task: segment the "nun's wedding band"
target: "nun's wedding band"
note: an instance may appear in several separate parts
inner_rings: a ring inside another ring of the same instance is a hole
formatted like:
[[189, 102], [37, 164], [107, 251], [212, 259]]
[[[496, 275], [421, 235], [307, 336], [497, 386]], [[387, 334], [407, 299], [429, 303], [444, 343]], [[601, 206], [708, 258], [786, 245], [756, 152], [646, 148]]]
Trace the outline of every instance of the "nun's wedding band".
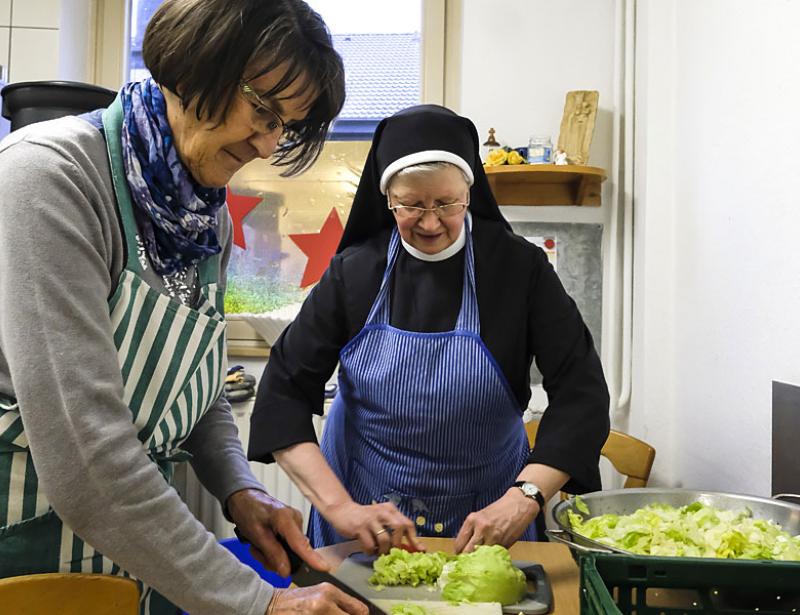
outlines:
[[384, 528], [380, 530], [375, 533], [375, 536], [377, 536], [383, 533], [387, 532], [387, 528], [385, 526]]
[[394, 528], [388, 525], [384, 525], [382, 529], [375, 533], [375, 536], [377, 536], [385, 532], [386, 532], [390, 535], [392, 535], [394, 531]]

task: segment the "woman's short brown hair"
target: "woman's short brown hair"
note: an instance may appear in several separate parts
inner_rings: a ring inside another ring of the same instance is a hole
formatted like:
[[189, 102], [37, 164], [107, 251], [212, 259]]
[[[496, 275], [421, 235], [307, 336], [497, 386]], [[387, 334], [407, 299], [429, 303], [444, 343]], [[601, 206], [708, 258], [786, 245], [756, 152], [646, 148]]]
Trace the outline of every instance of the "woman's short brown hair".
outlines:
[[[294, 175], [307, 169], [320, 154], [331, 122], [341, 110], [345, 96], [344, 71], [341, 58], [333, 47], [330, 34], [322, 18], [302, 0], [166, 0], [158, 9], [148, 24], [143, 41], [143, 60], [155, 81], [176, 94], [185, 108], [195, 102], [197, 119], [226, 117], [241, 82], [256, 78], [284, 64], [288, 67], [283, 78], [264, 97], [275, 97], [303, 75], [320, 93], [302, 122], [289, 122], [286, 143], [275, 152], [273, 164], [289, 168], [282, 175]], [[244, 74], [255, 66], [259, 67], [255, 74]]]

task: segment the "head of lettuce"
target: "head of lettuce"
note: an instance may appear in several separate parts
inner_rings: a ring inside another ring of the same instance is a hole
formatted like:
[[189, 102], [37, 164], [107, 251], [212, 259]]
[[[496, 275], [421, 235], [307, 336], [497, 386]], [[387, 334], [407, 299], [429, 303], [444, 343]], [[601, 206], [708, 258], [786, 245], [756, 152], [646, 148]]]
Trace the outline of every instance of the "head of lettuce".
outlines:
[[442, 590], [443, 599], [453, 602], [498, 602], [505, 606], [519, 602], [525, 594], [527, 589], [526, 578], [522, 571], [513, 566], [508, 550], [500, 545], [492, 546], [477, 546], [473, 552], [461, 554], [454, 560], [444, 565], [438, 583]]

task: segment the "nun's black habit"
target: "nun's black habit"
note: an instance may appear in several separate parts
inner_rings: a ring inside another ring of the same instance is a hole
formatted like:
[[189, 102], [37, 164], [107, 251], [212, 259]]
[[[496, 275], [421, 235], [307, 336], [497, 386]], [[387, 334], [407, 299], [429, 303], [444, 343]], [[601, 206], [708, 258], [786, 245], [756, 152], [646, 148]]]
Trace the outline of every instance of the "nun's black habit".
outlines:
[[[387, 246], [395, 222], [381, 187], [382, 176], [410, 162], [437, 159], [423, 153], [434, 151], [451, 153], [465, 162], [474, 178], [470, 193], [477, 298], [480, 316], [480, 336], [505, 376], [522, 413], [531, 396], [529, 368], [535, 358], [550, 402], [528, 461], [557, 468], [572, 476], [564, 489], [576, 493], [600, 489], [598, 458], [608, 432], [608, 391], [592, 339], [572, 299], [566, 293], [543, 251], [512, 232], [491, 192], [479, 158], [477, 132], [472, 122], [442, 107], [427, 105], [410, 108], [382, 121], [376, 131], [339, 249], [325, 274], [305, 302], [297, 319], [276, 342], [259, 386], [252, 421], [248, 455], [251, 460], [273, 462], [273, 452], [301, 442], [316, 442], [311, 414], [322, 414], [324, 386], [337, 365], [340, 350], [361, 330], [377, 294], [387, 260]], [[453, 330], [461, 302], [465, 250], [443, 261], [425, 263], [401, 248], [391, 281], [391, 326], [411, 331], [436, 332]], [[517, 477], [508, 476], [509, 487]]]

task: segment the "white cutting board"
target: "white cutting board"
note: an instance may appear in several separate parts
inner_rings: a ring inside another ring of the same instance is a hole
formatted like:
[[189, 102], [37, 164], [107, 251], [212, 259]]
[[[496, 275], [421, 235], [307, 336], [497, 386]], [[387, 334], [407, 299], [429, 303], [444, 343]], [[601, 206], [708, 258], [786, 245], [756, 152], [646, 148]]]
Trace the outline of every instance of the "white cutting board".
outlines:
[[393, 606], [411, 604], [425, 608], [430, 615], [502, 615], [502, 609], [500, 603], [488, 603], [454, 604], [438, 601], [374, 599], [373, 598], [372, 603], [386, 612], [390, 613]]
[[[406, 586], [386, 586], [382, 590], [378, 590], [367, 581], [373, 574], [372, 562], [376, 558], [357, 554], [344, 559], [333, 575], [371, 601], [382, 600], [388, 600], [404, 602], [412, 602], [437, 601], [442, 604], [441, 590], [438, 586], [420, 585], [416, 587]], [[532, 598], [531, 593], [519, 603], [502, 607], [501, 612], [528, 615], [540, 615], [549, 611], [551, 605], [540, 602]], [[525, 562], [513, 561], [514, 565], [520, 568], [524, 568], [533, 562]], [[494, 613], [499, 611], [490, 611]]]

